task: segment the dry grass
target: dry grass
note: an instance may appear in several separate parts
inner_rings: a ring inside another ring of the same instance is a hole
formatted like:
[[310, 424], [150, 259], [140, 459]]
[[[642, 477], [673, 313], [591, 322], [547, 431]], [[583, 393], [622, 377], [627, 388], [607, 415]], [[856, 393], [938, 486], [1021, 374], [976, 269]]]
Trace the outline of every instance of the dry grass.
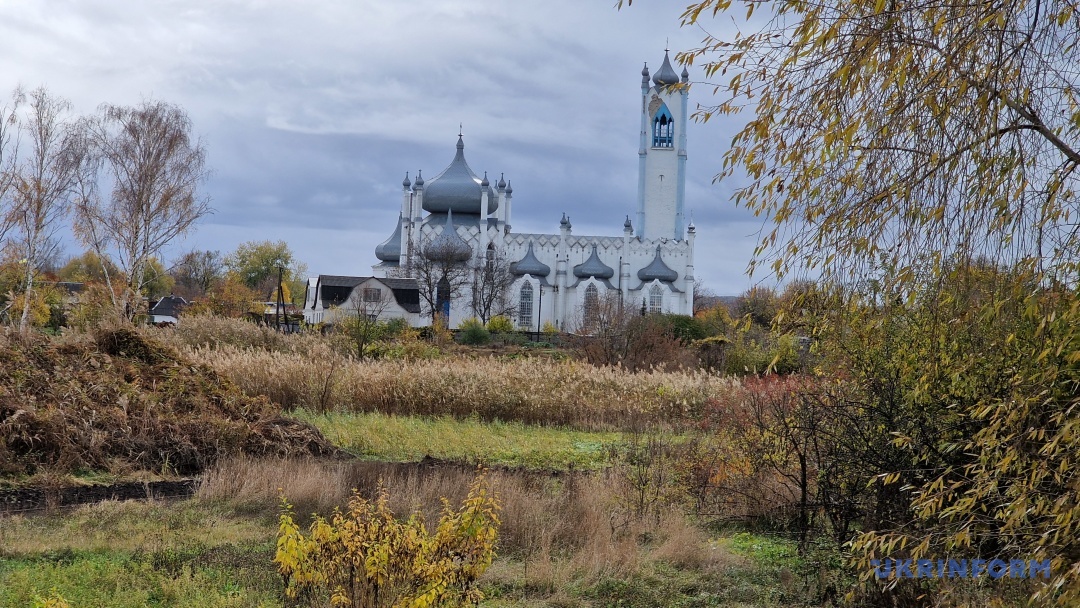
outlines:
[[[617, 482], [604, 474], [551, 476], [511, 471], [488, 471], [488, 475], [502, 505], [499, 548], [500, 563], [488, 576], [489, 580], [507, 579], [536, 592], [552, 593], [572, 582], [588, 584], [604, 578], [625, 578], [648, 563], [663, 562], [679, 567], [702, 569], [734, 559], [718, 548], [708, 546], [704, 535], [675, 510], [664, 512], [658, 521], [636, 521], [628, 526], [613, 526], [618, 513]], [[401, 516], [419, 509], [430, 523], [438, 519], [444, 497], [455, 505], [465, 496], [476, 471], [468, 467], [437, 465], [254, 459], [239, 458], [223, 462], [205, 475], [198, 498], [228, 507], [271, 515], [280, 507], [280, 488], [298, 513], [328, 513], [345, 504], [353, 487], [366, 496], [373, 496], [380, 482], [388, 489], [392, 510]]]
[[202, 545], [207, 547], [265, 541], [268, 537], [265, 523], [245, 517], [239, 517], [223, 509], [209, 509], [193, 502], [161, 503], [133, 501], [105, 501], [59, 515], [39, 516], [14, 515], [3, 518], [0, 527], [0, 555], [31, 555], [48, 552], [69, 551], [103, 552], [110, 551], [153, 551], [172, 546]]
[[722, 398], [738, 390], [738, 382], [701, 372], [628, 371], [618, 367], [598, 367], [579, 361], [534, 357], [518, 358], [476, 357], [473, 350], [466, 355], [424, 360], [381, 360], [358, 362], [342, 354], [329, 338], [314, 334], [287, 335], [243, 321], [208, 317], [185, 318], [175, 329], [148, 330], [232, 380], [249, 395], [265, 395], [288, 410], [375, 412], [400, 415], [453, 416], [572, 427], [590, 430], [637, 429], [660, 421], [683, 423], [698, 417], [710, 399]]
[[597, 430], [640, 428], [661, 421], [683, 424], [698, 416], [708, 400], [737, 391], [737, 383], [701, 372], [628, 372], [620, 368], [598, 367], [576, 361], [555, 361], [547, 358], [503, 359], [447, 359], [416, 361], [378, 361], [356, 362], [336, 355], [328, 346], [316, 347], [304, 354], [222, 346], [194, 348], [191, 355], [230, 379], [248, 395], [265, 395], [288, 410], [302, 408], [317, 412], [330, 411], [376, 412], [405, 415], [470, 417]]
[[172, 348], [126, 326], [56, 338], [0, 334], [0, 475], [31, 475], [42, 472], [69, 473], [80, 470], [108, 471], [122, 475], [141, 470], [194, 474], [223, 455], [242, 452], [252, 454], [325, 454], [335, 450], [312, 426], [280, 417], [280, 409], [263, 397], [244, 394], [209, 368], [197, 364]]

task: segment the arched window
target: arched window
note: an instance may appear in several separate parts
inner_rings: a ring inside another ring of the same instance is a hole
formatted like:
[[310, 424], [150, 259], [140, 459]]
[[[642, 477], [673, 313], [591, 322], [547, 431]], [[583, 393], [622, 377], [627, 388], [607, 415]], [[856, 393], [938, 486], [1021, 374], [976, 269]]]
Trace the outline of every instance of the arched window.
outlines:
[[527, 282], [522, 285], [519, 295], [518, 312], [518, 323], [519, 327], [528, 328], [532, 328], [533, 300], [534, 290], [531, 284]]
[[649, 292], [649, 313], [661, 313], [663, 308], [663, 289], [658, 285], [654, 285]]
[[598, 290], [594, 284], [590, 284], [585, 291], [584, 300], [583, 321], [586, 328], [591, 329], [595, 329], [594, 325], [598, 322], [597, 315], [598, 317], [599, 301]]
[[654, 116], [653, 121], [653, 140], [652, 147], [658, 147], [669, 148], [673, 147], [674, 133], [674, 121], [671, 114], [666, 105], [661, 105]]
[[487, 247], [486, 254], [486, 267], [488, 271], [492, 270], [495, 262], [496, 256], [496, 251], [494, 243], [489, 243]]

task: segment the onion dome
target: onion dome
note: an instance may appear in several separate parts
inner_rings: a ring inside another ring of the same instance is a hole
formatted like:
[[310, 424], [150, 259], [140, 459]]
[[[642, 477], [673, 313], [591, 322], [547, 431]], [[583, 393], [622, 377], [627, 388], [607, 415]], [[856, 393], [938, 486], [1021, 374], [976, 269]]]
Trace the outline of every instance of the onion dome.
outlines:
[[628, 215], [627, 216], [623, 226], [625, 231], [631, 231], [632, 229], [632, 224], [630, 219]]
[[688, 70], [684, 65], [684, 67], [681, 73], [681, 82], [686, 83], [687, 83], [689, 78], [689, 74]]
[[[465, 161], [463, 139], [459, 136], [456, 155], [450, 165], [428, 183], [425, 189], [422, 208], [431, 213], [445, 213], [452, 211], [461, 214], [484, 215], [492, 213], [497, 209], [498, 203], [490, 186], [482, 186], [482, 180], [474, 174]], [[486, 211], [482, 209], [482, 191], [485, 187], [489, 191], [489, 200]]]
[[513, 191], [509, 181], [508, 180], [507, 185], [505, 191], [507, 195], [511, 195]]
[[505, 189], [506, 185], [506, 181], [504, 179], [504, 175], [500, 173], [500, 179], [497, 185], [499, 189]]
[[484, 176], [480, 184], [482, 188], [487, 188], [490, 184], [490, 183], [487, 176], [487, 172], [485, 170]]
[[535, 257], [533, 249], [533, 242], [530, 240], [527, 252], [521, 260], [510, 265], [510, 272], [517, 276], [531, 275], [538, 278], [545, 277], [550, 274], [550, 266], [541, 262]]
[[670, 63], [667, 50], [665, 52], [665, 56], [661, 68], [653, 77], [653, 82], [658, 86], [665, 86], [677, 84], [679, 83], [679, 77], [675, 72]]
[[472, 256], [471, 247], [461, 238], [453, 224], [452, 211], [447, 211], [446, 220], [442, 232], [428, 244], [423, 253], [426, 258], [430, 260], [465, 262]]
[[400, 261], [401, 240], [402, 228], [402, 215], [399, 213], [396, 229], [392, 235], [385, 241], [376, 247], [375, 254], [378, 259], [384, 262], [391, 262], [396, 263]]
[[579, 278], [584, 278], [593, 277], [601, 279], [610, 279], [614, 274], [614, 270], [605, 264], [599, 259], [597, 245], [593, 243], [590, 257], [583, 263], [575, 266], [573, 270], [574, 275]]
[[646, 63], [641, 73], [642, 77], [642, 86], [647, 87], [649, 83], [650, 74]]
[[572, 227], [568, 217], [564, 212], [560, 221], [560, 228], [568, 230]]
[[655, 256], [652, 262], [647, 266], [639, 270], [637, 274], [638, 278], [644, 282], [659, 280], [665, 282], [672, 282], [678, 279], [678, 273], [667, 266], [663, 261], [661, 257], [661, 246], [657, 245]]
[[417, 175], [417, 177], [414, 183], [415, 187], [423, 187], [425, 182], [424, 181], [421, 174], [421, 170], [418, 170]]
[[687, 227], [687, 231], [692, 234], [696, 232], [696, 227], [692, 219]]
[[411, 184], [408, 175], [408, 171], [402, 183], [403, 188], [407, 190], [408, 189], [410, 188]]

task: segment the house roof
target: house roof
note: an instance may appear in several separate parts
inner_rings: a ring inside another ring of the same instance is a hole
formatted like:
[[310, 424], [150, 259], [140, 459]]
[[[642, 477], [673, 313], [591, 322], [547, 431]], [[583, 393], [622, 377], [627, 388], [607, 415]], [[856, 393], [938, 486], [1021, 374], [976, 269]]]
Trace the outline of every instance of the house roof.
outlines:
[[150, 307], [150, 314], [156, 316], [165, 316], [178, 317], [183, 308], [187, 305], [187, 301], [183, 297], [171, 295], [166, 296], [155, 302]]
[[395, 301], [400, 307], [408, 312], [417, 314], [421, 312], [418, 284], [415, 279], [385, 278], [367, 276], [359, 277], [332, 275], [320, 275], [318, 279], [318, 294], [324, 307], [340, 305], [347, 300], [356, 286], [373, 279], [386, 286], [391, 292]]

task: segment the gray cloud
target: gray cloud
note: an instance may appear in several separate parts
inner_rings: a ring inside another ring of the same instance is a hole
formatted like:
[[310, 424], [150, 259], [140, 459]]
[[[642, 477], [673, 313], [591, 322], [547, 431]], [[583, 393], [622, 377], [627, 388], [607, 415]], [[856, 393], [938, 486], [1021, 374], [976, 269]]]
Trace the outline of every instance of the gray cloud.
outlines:
[[[640, 70], [643, 62], [658, 68], [667, 38], [673, 51], [695, 46], [701, 32], [678, 27], [679, 3], [642, 3], [616, 12], [612, 0], [551, 0], [535, 3], [492, 0], [334, 1], [303, 3], [287, 0], [200, 0], [153, 2], [101, 0], [38, 1], [0, 4], [0, 90], [43, 84], [73, 101], [80, 112], [92, 113], [100, 103], [133, 104], [145, 98], [162, 99], [185, 106], [207, 147], [213, 175], [206, 187], [216, 212], [171, 253], [191, 248], [230, 250], [246, 239], [284, 239], [315, 273], [365, 273], [374, 261], [373, 247], [389, 235], [400, 204], [400, 183], [406, 171], [434, 176], [451, 161], [459, 123], [464, 127], [467, 159], [476, 172], [505, 173], [515, 186], [515, 231], [555, 231], [562, 211], [572, 214], [576, 233], [620, 234], [623, 217], [635, 208]], [[698, 228], [697, 273], [720, 293], [739, 293], [751, 283], [743, 274], [761, 221], [732, 206], [730, 185], [711, 183], [738, 123], [711, 120], [690, 127], [687, 202]], [[711, 87], [693, 89], [691, 102], [710, 103]]]

